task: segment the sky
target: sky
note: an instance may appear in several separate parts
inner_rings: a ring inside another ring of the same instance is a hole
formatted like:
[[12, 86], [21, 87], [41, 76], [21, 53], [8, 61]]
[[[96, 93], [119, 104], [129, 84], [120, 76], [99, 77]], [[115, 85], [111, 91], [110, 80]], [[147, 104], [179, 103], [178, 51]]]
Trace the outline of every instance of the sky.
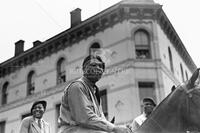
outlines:
[[[30, 48], [34, 45], [31, 43], [37, 40], [44, 41], [52, 37], [69, 28], [70, 28], [70, 11], [71, 11], [77, 8], [81, 8], [82, 20], [84, 20], [113, 5], [119, 2], [121, 0], [0, 0], [0, 63], [5, 61], [14, 56], [15, 42], [21, 39], [25, 41], [24, 51]], [[161, 4], [164, 11], [183, 43], [188, 52], [197, 66], [200, 67], [200, 58], [198, 58], [200, 51], [200, 45], [199, 41], [200, 35], [198, 31], [200, 31], [200, 15], [198, 14], [200, 11], [199, 0], [153, 0], [157, 3]]]

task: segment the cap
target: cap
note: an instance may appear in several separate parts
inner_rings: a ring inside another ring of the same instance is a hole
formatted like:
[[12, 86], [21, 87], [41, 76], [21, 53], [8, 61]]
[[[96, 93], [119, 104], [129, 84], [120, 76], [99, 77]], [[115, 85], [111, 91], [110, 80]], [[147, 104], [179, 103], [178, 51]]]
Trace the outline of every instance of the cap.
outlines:
[[32, 115], [32, 111], [35, 105], [36, 106], [38, 104], [42, 104], [44, 108], [44, 110], [46, 110], [47, 102], [45, 100], [41, 100], [39, 101], [35, 101], [32, 106], [31, 109], [31, 113]]
[[150, 101], [148, 102], [151, 102], [155, 107], [156, 105], [156, 104], [153, 99], [154, 98], [149, 97], [145, 97], [144, 99], [143, 97], [143, 103], [146, 102]]

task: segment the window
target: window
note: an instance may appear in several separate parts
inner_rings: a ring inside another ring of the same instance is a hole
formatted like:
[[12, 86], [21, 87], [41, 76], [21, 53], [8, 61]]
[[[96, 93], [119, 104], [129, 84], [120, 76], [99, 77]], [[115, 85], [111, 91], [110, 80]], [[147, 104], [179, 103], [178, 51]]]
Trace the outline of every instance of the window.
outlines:
[[7, 102], [8, 90], [7, 91], [9, 83], [7, 82], [5, 83], [4, 84], [2, 90], [2, 105], [6, 104]]
[[108, 113], [107, 100], [107, 90], [105, 89], [103, 90], [101, 90], [100, 93], [101, 100], [102, 104], [101, 102], [102, 106], [103, 112], [106, 118], [108, 118]]
[[150, 47], [150, 40], [149, 35], [147, 31], [143, 30], [139, 29], [141, 30], [136, 31], [134, 35], [135, 44], [136, 54], [136, 58], [139, 59], [147, 59], [151, 58]]
[[21, 120], [22, 120], [26, 117], [31, 116], [31, 112], [29, 113], [24, 114], [21, 116]]
[[0, 124], [0, 133], [5, 133], [5, 126], [6, 122], [5, 121], [1, 121]]
[[60, 114], [60, 108], [61, 104], [56, 104], [56, 119], [57, 131], [59, 127], [58, 123], [58, 119]]
[[92, 55], [93, 54], [94, 55], [98, 54], [98, 52], [100, 48], [100, 47], [99, 43], [96, 42], [92, 44], [89, 49], [89, 54]]
[[66, 80], [65, 64], [65, 60], [66, 59], [62, 58], [58, 60], [57, 65], [57, 84], [61, 84], [65, 82]]
[[169, 46], [168, 48], [169, 60], [170, 64], [170, 68], [173, 73], [174, 73], [173, 60], [171, 50]]
[[184, 73], [183, 68], [181, 63], [180, 62], [180, 67], [182, 79], [182, 82], [186, 81], [184, 79]]
[[34, 71], [30, 71], [32, 72], [29, 72], [28, 76], [27, 85], [27, 96], [34, 94], [35, 88], [35, 77], [36, 75]]
[[186, 79], [187, 81], [188, 79], [188, 75], [187, 71], [185, 71]]
[[[155, 85], [155, 83], [153, 82], [139, 82], [138, 85], [139, 89], [139, 93], [140, 101], [142, 101], [142, 99], [146, 97], [150, 97], [154, 99], [155, 100], [156, 100]], [[141, 110], [142, 112], [142, 108], [141, 106]]]

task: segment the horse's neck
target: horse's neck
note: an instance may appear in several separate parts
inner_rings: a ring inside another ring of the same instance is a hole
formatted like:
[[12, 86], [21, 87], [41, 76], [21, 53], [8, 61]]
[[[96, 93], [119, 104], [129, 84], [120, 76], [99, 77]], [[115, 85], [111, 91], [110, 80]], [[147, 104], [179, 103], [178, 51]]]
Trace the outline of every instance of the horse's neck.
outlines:
[[181, 132], [183, 132], [179, 130], [181, 130], [183, 126], [181, 121], [180, 109], [177, 108], [179, 107], [171, 107], [168, 105], [167, 105], [166, 101], [161, 104], [161, 105], [157, 107], [153, 114], [147, 119], [139, 129], [137, 133], [157, 133], [155, 132], [163, 133], [161, 132], [165, 133], [169, 132], [169, 133], [178, 131]]

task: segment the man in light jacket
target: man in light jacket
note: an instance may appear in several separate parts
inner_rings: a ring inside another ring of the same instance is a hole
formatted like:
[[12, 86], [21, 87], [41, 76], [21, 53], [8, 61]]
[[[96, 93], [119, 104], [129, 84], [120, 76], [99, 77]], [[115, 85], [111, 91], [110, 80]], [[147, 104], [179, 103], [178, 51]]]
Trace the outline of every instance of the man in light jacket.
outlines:
[[147, 98], [144, 98], [142, 102], [143, 102], [143, 113], [135, 118], [131, 124], [130, 127], [133, 132], [140, 127], [143, 123], [150, 115], [153, 111], [156, 105], [153, 99], [149, 97], [145, 97]]
[[20, 128], [20, 132], [18, 133], [50, 133], [50, 127], [48, 123], [44, 120], [42, 118], [44, 113], [46, 109], [47, 102], [43, 100], [39, 101], [34, 102], [31, 108], [31, 112], [32, 116], [27, 117], [22, 120]]

